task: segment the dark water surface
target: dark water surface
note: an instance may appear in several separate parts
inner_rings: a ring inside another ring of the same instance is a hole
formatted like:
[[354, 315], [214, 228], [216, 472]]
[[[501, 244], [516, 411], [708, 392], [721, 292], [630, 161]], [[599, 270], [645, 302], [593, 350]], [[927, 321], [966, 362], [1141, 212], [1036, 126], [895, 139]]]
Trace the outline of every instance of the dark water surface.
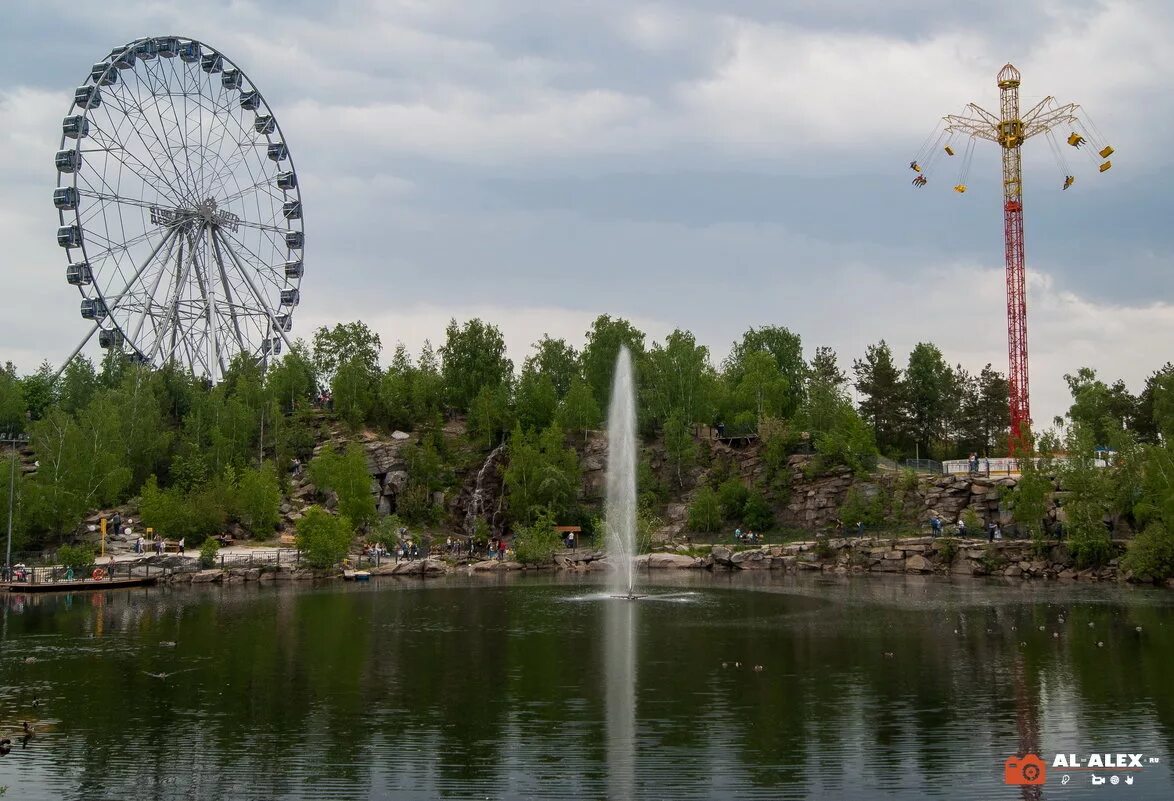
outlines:
[[[1174, 593], [1115, 586], [882, 577], [837, 580], [775, 575], [688, 575], [656, 577], [652, 599], [634, 602], [606, 599], [601, 585], [568, 577], [451, 578], [425, 583], [385, 579], [362, 585], [150, 589], [64, 596], [0, 597], [0, 734], [16, 741], [0, 768], [9, 799], [429, 799], [582, 798], [587, 799], [1174, 798], [1169, 763], [1174, 725]], [[1145, 766], [1127, 787], [1124, 771], [1069, 772], [1051, 768], [1042, 795], [1003, 784], [1003, 759], [1027, 749], [1041, 754], [1144, 753]], [[23, 719], [35, 722], [36, 736], [24, 744], [15, 733]], [[1121, 785], [1091, 786], [1093, 776], [1121, 776]]]

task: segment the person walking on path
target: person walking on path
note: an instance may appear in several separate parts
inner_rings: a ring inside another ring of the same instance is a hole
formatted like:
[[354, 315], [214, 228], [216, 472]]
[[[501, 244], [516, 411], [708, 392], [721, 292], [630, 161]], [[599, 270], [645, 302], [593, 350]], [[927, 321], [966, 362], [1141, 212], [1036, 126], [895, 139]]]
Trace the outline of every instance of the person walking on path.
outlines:
[[112, 532], [114, 536], [120, 536], [122, 533], [122, 520], [119, 512], [115, 511], [111, 519]]
[[178, 555], [183, 556], [185, 553], [185, 538], [181, 537], [178, 541], [177, 546]]

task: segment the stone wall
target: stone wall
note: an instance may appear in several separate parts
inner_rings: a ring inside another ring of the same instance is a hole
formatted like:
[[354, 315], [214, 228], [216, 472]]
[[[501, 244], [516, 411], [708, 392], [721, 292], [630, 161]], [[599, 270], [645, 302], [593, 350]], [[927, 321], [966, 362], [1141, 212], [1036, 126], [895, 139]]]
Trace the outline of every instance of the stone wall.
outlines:
[[1062, 542], [1050, 541], [1037, 554], [1031, 541], [917, 537], [900, 539], [865, 537], [847, 537], [744, 549], [715, 545], [703, 556], [690, 555], [682, 549], [676, 553], [654, 553], [640, 558], [640, 564], [648, 568], [701, 568], [717, 570], [771, 570], [828, 572], [837, 574], [860, 573], [935, 573], [974, 576], [1002, 576], [1012, 578], [1033, 578], [1110, 580], [1118, 578], [1118, 561], [1125, 548], [1125, 540], [1113, 540], [1113, 557], [1104, 568], [1077, 569]]

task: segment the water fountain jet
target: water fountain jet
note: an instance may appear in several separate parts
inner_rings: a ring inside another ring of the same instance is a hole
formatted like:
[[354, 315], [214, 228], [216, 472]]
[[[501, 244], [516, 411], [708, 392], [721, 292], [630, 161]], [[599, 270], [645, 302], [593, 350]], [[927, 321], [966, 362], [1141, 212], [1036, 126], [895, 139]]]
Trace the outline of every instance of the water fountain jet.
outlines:
[[634, 600], [643, 597], [634, 592], [636, 537], [636, 432], [635, 392], [631, 356], [628, 348], [622, 346], [617, 357], [607, 420], [608, 432], [607, 488], [605, 512], [606, 545], [609, 559], [616, 567], [611, 586], [613, 597]]

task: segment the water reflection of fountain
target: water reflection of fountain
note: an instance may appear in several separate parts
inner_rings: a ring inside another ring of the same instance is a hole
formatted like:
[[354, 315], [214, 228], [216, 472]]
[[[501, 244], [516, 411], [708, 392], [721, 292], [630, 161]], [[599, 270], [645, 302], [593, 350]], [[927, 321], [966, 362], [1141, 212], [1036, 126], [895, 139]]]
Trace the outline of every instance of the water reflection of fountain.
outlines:
[[635, 795], [636, 720], [635, 716], [636, 672], [635, 632], [637, 620], [637, 604], [623, 604], [609, 603], [602, 606], [606, 618], [604, 628], [604, 671], [606, 710], [607, 797], [616, 801], [632, 799]]
[[635, 392], [631, 356], [626, 347], [621, 347], [617, 359], [608, 414], [608, 443], [606, 515], [606, 540], [609, 559], [616, 565], [612, 586], [613, 593], [633, 600], [637, 597], [634, 593], [636, 534], [636, 483]]

